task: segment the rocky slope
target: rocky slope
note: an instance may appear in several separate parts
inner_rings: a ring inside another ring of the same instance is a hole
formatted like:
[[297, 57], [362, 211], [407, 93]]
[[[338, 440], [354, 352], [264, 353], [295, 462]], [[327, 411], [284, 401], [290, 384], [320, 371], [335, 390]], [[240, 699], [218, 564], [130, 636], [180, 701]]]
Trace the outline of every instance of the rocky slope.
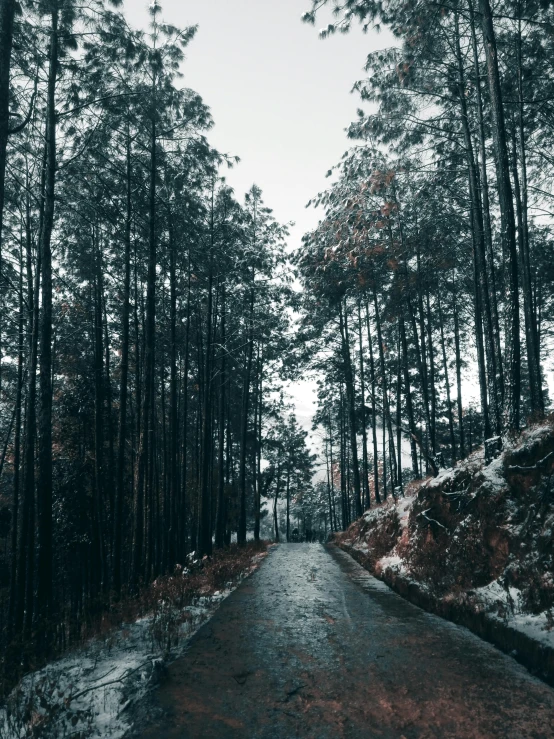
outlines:
[[337, 536], [337, 544], [351, 553], [372, 572], [418, 605], [470, 628], [515, 656], [551, 683], [554, 679], [554, 420], [526, 429], [516, 440], [505, 441], [501, 455], [486, 466], [481, 448], [454, 467], [411, 487], [406, 498], [385, 503], [368, 511], [345, 532]]

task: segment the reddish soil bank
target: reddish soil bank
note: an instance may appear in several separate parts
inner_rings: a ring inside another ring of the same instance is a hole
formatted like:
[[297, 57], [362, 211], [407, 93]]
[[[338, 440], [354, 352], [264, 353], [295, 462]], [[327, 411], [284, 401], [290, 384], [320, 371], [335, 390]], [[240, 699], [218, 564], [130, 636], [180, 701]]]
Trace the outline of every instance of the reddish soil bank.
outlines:
[[348, 530], [335, 536], [336, 543], [351, 554], [368, 570], [418, 606], [467, 627], [518, 659], [537, 675], [554, 685], [554, 429], [551, 418], [543, 423], [524, 430], [518, 438], [504, 441], [504, 451], [487, 465], [481, 448], [452, 469], [442, 470], [438, 477], [409, 485], [406, 497], [374, 507], [351, 525]]

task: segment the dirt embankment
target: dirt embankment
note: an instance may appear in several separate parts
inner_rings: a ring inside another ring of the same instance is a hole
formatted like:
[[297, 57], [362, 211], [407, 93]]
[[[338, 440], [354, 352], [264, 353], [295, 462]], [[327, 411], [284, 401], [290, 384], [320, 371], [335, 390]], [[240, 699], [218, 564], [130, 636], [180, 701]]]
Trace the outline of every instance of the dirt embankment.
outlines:
[[465, 626], [512, 655], [548, 682], [554, 683], [554, 424], [551, 418], [548, 423], [525, 430], [515, 442], [505, 442], [503, 454], [485, 466], [482, 448], [452, 469], [444, 470], [437, 477], [413, 486], [406, 498], [374, 508], [336, 537], [336, 543], [351, 554], [370, 571], [402, 595], [423, 608]]

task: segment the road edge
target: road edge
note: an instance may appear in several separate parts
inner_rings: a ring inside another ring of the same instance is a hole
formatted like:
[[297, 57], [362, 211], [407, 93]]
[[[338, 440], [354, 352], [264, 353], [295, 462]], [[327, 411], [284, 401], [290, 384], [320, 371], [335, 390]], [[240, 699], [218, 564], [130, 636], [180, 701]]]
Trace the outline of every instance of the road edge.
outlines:
[[133, 718], [121, 739], [138, 739], [146, 729], [155, 725], [164, 715], [164, 710], [156, 703], [155, 692], [166, 678], [165, 668], [177, 661], [184, 658], [192, 643], [203, 629], [208, 626], [212, 618], [226, 600], [230, 597], [261, 568], [279, 544], [271, 541], [261, 557], [255, 555], [252, 559], [249, 568], [244, 571], [240, 578], [223, 600], [219, 601], [211, 611], [209, 615], [187, 639], [185, 648], [178, 655], [164, 663], [164, 669], [155, 681], [151, 682], [139, 702], [133, 701], [124, 707], [126, 712], [133, 711]]
[[495, 618], [483, 612], [476, 612], [463, 602], [438, 598], [415, 582], [406, 578], [389, 568], [381, 572], [377, 572], [372, 569], [368, 557], [361, 551], [345, 543], [330, 544], [348, 554], [374, 577], [381, 581], [406, 600], [426, 611], [465, 628], [510, 656], [528, 669], [530, 673], [554, 687], [554, 649]]

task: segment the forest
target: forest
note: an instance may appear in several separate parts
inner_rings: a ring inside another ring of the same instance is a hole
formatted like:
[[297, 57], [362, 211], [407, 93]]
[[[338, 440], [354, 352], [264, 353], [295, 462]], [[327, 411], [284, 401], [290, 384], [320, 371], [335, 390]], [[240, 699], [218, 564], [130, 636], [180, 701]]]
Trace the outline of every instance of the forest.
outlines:
[[[550, 410], [548, 382], [554, 311], [552, 232], [554, 109], [554, 7], [534, 0], [455, 0], [450, 4], [419, 0], [315, 0], [301, 20], [312, 25], [329, 9], [334, 18], [319, 35], [389, 29], [396, 44], [367, 56], [364, 78], [353, 82], [361, 110], [348, 129], [350, 148], [328, 172], [329, 186], [309, 203], [322, 217], [301, 243], [289, 245], [287, 225], [278, 223], [257, 184], [239, 198], [224, 176], [240, 160], [210, 146], [211, 109], [182, 79], [187, 45], [194, 43], [196, 27], [178, 28], [165, 23], [157, 0], [151, 4], [149, 30], [133, 30], [118, 2], [59, 0], [0, 0], [0, 540], [0, 694], [25, 672], [80, 641], [111, 607], [187, 561], [250, 539], [292, 537], [292, 527], [324, 535], [345, 529], [368, 508], [403, 495], [407, 485], [454, 465], [482, 445], [489, 461], [530, 421], [539, 422]], [[319, 440], [318, 461], [287, 395], [287, 387], [305, 372], [316, 380], [318, 401], [312, 427]]]
[[[359, 22], [366, 31], [382, 23], [394, 33], [399, 45], [368, 55], [365, 67], [368, 76], [353, 85], [364, 107], [347, 132], [354, 144], [328, 174], [333, 184], [312, 201], [326, 212], [315, 231], [306, 235], [296, 260], [303, 287], [305, 341], [322, 348], [312, 357], [319, 374], [319, 406], [315, 420], [324, 434], [329, 486], [341, 488], [332, 514], [337, 528], [344, 528], [375, 501], [401, 495], [405, 484], [457, 463], [484, 442], [488, 461], [500, 452], [503, 437], [513, 436], [526, 422], [543, 418], [550, 405], [547, 377], [552, 324], [552, 159], [548, 149], [552, 131], [551, 46], [552, 10], [549, 4], [469, 2], [450, 5], [421, 2], [383, 4], [354, 0], [333, 4], [335, 20], [320, 32], [321, 36], [347, 32]], [[303, 20], [313, 24], [323, 3], [315, 3]]]

